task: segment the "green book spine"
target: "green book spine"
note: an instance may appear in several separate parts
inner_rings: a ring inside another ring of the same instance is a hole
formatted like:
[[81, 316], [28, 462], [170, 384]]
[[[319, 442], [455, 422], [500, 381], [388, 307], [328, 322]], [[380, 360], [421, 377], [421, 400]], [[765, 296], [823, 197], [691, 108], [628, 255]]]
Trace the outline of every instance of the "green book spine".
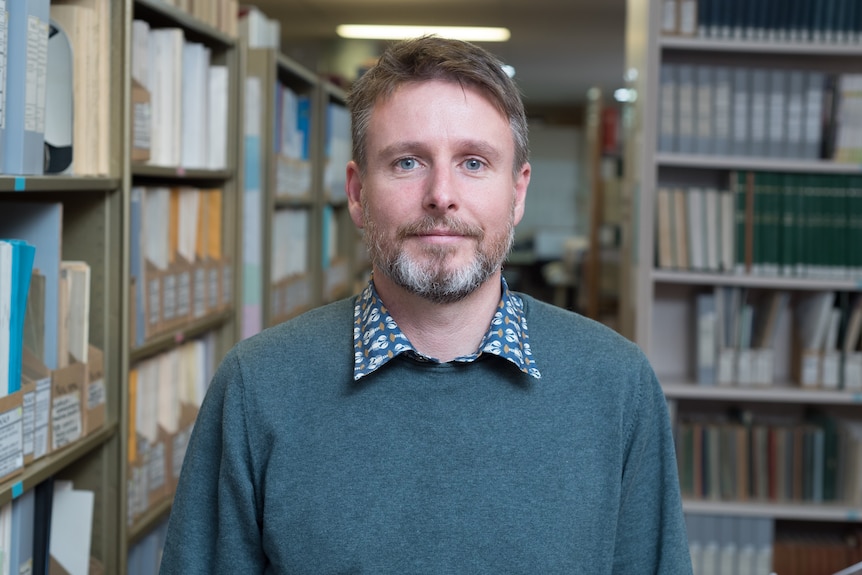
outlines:
[[792, 174], [777, 174], [779, 185], [780, 219], [779, 238], [779, 253], [780, 275], [785, 276], [792, 276], [795, 270], [796, 246], [796, 237], [795, 222], [796, 216], [793, 180]]
[[862, 285], [862, 239], [862, 176], [850, 176], [848, 181], [847, 198], [848, 229], [846, 246], [851, 274]]
[[764, 271], [765, 257], [765, 233], [764, 220], [766, 196], [765, 174], [761, 172], [754, 172], [753, 177], [754, 209], [753, 212], [753, 243], [751, 271], [756, 274], [762, 274]]
[[847, 197], [847, 189], [849, 177], [845, 175], [832, 177], [835, 184], [834, 193], [832, 201], [834, 208], [832, 221], [834, 238], [835, 252], [834, 261], [836, 277], [847, 277], [849, 268], [847, 245], [848, 226]]
[[764, 271], [770, 275], [778, 275], [780, 267], [780, 244], [781, 212], [780, 175], [773, 173], [767, 174], [765, 192], [765, 211], [763, 215], [764, 229]]
[[745, 172], [733, 172], [731, 175], [731, 192], [735, 198], [735, 265], [737, 273], [743, 273], [747, 271], [746, 248], [746, 193]]

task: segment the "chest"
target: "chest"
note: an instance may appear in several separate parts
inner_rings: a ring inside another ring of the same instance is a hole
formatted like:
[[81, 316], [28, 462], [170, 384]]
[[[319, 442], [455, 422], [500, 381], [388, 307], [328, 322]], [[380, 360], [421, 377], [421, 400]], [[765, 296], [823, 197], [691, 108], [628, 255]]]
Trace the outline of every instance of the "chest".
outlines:
[[614, 425], [587, 407], [551, 405], [523, 390], [493, 395], [441, 388], [410, 393], [383, 390], [327, 399], [312, 415], [285, 404], [280, 433], [273, 433], [261, 471], [264, 546], [278, 573], [573, 573], [612, 556], [612, 543], [605, 535], [613, 532], [618, 502], [622, 455]]

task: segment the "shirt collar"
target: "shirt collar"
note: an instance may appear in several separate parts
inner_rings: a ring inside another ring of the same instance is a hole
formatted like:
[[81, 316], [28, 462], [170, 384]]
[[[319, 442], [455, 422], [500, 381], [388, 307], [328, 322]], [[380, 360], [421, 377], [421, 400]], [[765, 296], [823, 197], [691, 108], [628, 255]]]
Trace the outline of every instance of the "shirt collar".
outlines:
[[[372, 279], [356, 300], [354, 310], [354, 380], [358, 380], [376, 370], [398, 355], [405, 353], [420, 361], [436, 362], [440, 360], [422, 355], [416, 350], [391, 316], [377, 293]], [[458, 363], [468, 363], [474, 361], [484, 354], [492, 354], [509, 361], [523, 372], [538, 380], [542, 376], [533, 359], [522, 298], [509, 290], [505, 279], [501, 278], [502, 295], [496, 312], [477, 352], [453, 359]]]

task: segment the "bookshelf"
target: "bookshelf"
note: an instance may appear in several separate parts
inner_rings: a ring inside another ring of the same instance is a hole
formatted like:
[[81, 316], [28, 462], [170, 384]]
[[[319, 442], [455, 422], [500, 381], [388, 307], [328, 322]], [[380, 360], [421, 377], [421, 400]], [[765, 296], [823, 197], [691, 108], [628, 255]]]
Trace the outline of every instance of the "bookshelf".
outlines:
[[[118, 573], [148, 573], [157, 568], [157, 557], [149, 551], [153, 533], [158, 533], [168, 516], [182, 458], [196, 412], [217, 363], [239, 336], [238, 318], [240, 213], [241, 157], [239, 123], [241, 105], [239, 44], [236, 38], [236, 3], [225, 1], [188, 5], [151, 0], [130, 0], [126, 13], [128, 65], [122, 73], [126, 94], [124, 118], [129, 134], [124, 147], [123, 241], [122, 386], [123, 417], [120, 432], [118, 513], [120, 522]], [[140, 106], [148, 107], [148, 113], [139, 115]]]
[[244, 119], [245, 139], [245, 171], [243, 244], [247, 256], [244, 260], [243, 335], [247, 336], [317, 306], [314, 259], [317, 245], [309, 240], [312, 236], [310, 230], [318, 213], [313, 177], [314, 162], [313, 155], [317, 137], [312, 122], [316, 114], [319, 83], [317, 76], [271, 47], [249, 47], [244, 39], [246, 114]]
[[[75, 381], [82, 393], [100, 388], [101, 416], [87, 418], [86, 396], [74, 393], [77, 404], [68, 444], [55, 446], [48, 439], [46, 455], [25, 452], [24, 467], [0, 481], [0, 505], [26, 510], [25, 503], [48, 480], [71, 481], [76, 488], [94, 493], [90, 555], [106, 572], [119, 572], [122, 520], [119, 513], [121, 474], [120, 462], [122, 407], [123, 354], [121, 314], [124, 298], [121, 288], [122, 275], [117, 267], [123, 258], [123, 229], [124, 179], [122, 145], [124, 140], [122, 92], [123, 50], [99, 50], [113, 39], [122, 43], [125, 8], [102, 0], [66, 1], [41, 4], [47, 40], [48, 16], [67, 27], [69, 43], [78, 51], [80, 39], [75, 35], [72, 18], [85, 11], [98, 15], [98, 25], [93, 27], [89, 54], [97, 53], [86, 73], [77, 68], [69, 77], [74, 83], [67, 86], [75, 97], [96, 87], [101, 93], [94, 106], [90, 125], [83, 121], [70, 136], [73, 164], [62, 173], [48, 173], [41, 161], [32, 170], [6, 172], [0, 167], [0, 209], [3, 213], [0, 238], [34, 236], [29, 242], [36, 247], [39, 273], [46, 278], [59, 272], [60, 261], [81, 260], [89, 267], [89, 312], [84, 319], [89, 344], [97, 348], [102, 358], [101, 377], [97, 374], [96, 358], [91, 350], [86, 369], [92, 379]], [[35, 292], [32, 281], [29, 302], [46, 313], [38, 338], [45, 344], [37, 360], [49, 385], [47, 392], [35, 391], [49, 411], [63, 401], [59, 388], [49, 383], [64, 371], [59, 339], [67, 337], [59, 322], [57, 302], [50, 303], [57, 291]], [[36, 103], [40, 115], [48, 114], [39, 131], [38, 158], [42, 160], [42, 143], [57, 144], [52, 138], [56, 115], [48, 107], [44, 92]], [[107, 123], [116, 128], [102, 133], [104, 140], [84, 153], [78, 148]], [[50, 84], [47, 75], [57, 69], [50, 64], [37, 67], [37, 83]], [[37, 434], [42, 416], [49, 416], [38, 404], [30, 410], [35, 413]], [[24, 141], [8, 138], [5, 147], [26, 148]], [[7, 3], [6, 10], [19, 10], [28, 3], [17, 3], [14, 8]], [[22, 57], [22, 52], [5, 53], [9, 60]], [[35, 572], [45, 572], [37, 560], [32, 566]]]
[[347, 207], [345, 166], [352, 157], [349, 115], [345, 103], [346, 95], [341, 89], [325, 80], [321, 80], [319, 95], [318, 133], [322, 136], [319, 140], [317, 155], [321, 169], [317, 171], [320, 203], [320, 226], [317, 233], [320, 240], [321, 291], [323, 304], [348, 296], [354, 292], [355, 284], [354, 278], [361, 278], [363, 265], [356, 248], [357, 244], [364, 248]]
[[243, 161], [243, 213], [242, 217], [243, 271], [240, 320], [242, 337], [247, 337], [325, 303], [350, 295], [356, 288], [355, 278], [361, 278], [368, 268], [364, 247], [349, 215], [344, 188], [345, 167], [351, 153], [349, 125], [344, 92], [329, 81], [281, 53], [274, 45], [269, 29], [272, 25], [261, 12], [251, 9], [246, 17], [241, 42], [244, 74]]
[[[58, 497], [52, 486], [71, 480], [75, 492], [93, 494], [90, 548], [81, 552], [98, 573], [154, 573], [158, 563], [149, 543], [170, 512], [172, 492], [195, 411], [220, 356], [238, 339], [239, 252], [241, 159], [239, 110], [241, 103], [239, 44], [236, 38], [238, 5], [234, 0], [193, 3], [182, 0], [42, 0], [5, 6], [13, 11], [32, 4], [48, 35], [48, 14], [68, 39], [73, 55], [66, 59], [53, 57], [56, 41], [47, 40], [48, 63], [30, 59], [29, 50], [3, 51], [17, 68], [36, 71], [37, 112], [46, 118], [45, 125], [21, 135], [6, 129], [0, 140], [42, 156], [42, 140], [51, 145], [71, 144], [73, 163], [59, 174], [36, 164], [0, 169], [0, 237], [25, 239], [34, 246], [42, 291], [29, 290], [46, 321], [37, 360], [24, 367], [25, 387], [2, 398], [22, 406], [23, 465], [0, 477], [1, 520], [32, 511], [35, 525], [32, 572], [47, 573], [48, 552], [38, 532], [49, 523], [41, 505]], [[76, 318], [77, 304], [66, 304], [61, 294], [61, 261], [85, 261], [89, 280], [88, 313], [81, 323], [88, 330], [70, 332], [66, 343], [63, 309]], [[75, 114], [69, 143], [53, 139], [58, 109]], [[141, 40], [151, 32], [171, 30], [169, 47], [141, 54]], [[64, 358], [65, 345], [86, 332], [90, 359]], [[50, 83], [68, 71], [68, 87]], [[56, 99], [67, 87], [72, 97]], [[2, 525], [7, 535], [18, 528]]]
[[[854, 102], [846, 84], [859, 74], [859, 31], [840, 19], [809, 20], [775, 15], [751, 20], [740, 4], [683, 0], [629, 0], [626, 33], [626, 80], [638, 97], [624, 109], [624, 213], [628, 214], [623, 236], [624, 278], [621, 303], [623, 332], [645, 350], [672, 405], [686, 512], [690, 516], [757, 516], [771, 520], [777, 542], [791, 522], [817, 530], [825, 523], [845, 524], [856, 530], [862, 517], [862, 479], [851, 470], [859, 449], [857, 440], [840, 435], [859, 425], [862, 382], [850, 368], [859, 349], [852, 326], [862, 288], [862, 274], [855, 256], [862, 214], [857, 206], [859, 166], [850, 136], [859, 126], [846, 107]], [[740, 484], [745, 493], [693, 490], [685, 473], [692, 455], [682, 436], [697, 425], [695, 445], [713, 445], [716, 453], [733, 453], [750, 468]], [[798, 462], [778, 443], [758, 447], [758, 432], [783, 442], [785, 429], [794, 429], [811, 447]], [[753, 467], [764, 454], [822, 474], [805, 479], [790, 469]], [[701, 429], [708, 427], [739, 432], [738, 451]], [[802, 492], [757, 491], [755, 483], [796, 481]], [[822, 449], [837, 445], [843, 450], [828, 468]], [[773, 5], [758, 1], [749, 3], [752, 9]]]

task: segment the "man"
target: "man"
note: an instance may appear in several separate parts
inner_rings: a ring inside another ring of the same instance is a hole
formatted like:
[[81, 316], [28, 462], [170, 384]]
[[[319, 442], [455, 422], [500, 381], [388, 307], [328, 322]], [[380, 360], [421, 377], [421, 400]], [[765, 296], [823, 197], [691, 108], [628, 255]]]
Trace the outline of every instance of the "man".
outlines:
[[422, 574], [691, 573], [665, 398], [650, 367], [637, 347], [596, 322], [508, 290], [500, 272], [521, 216], [530, 176], [525, 115], [517, 89], [492, 56], [471, 44], [426, 37], [396, 44], [353, 86], [348, 102], [353, 118], [354, 160], [346, 166], [350, 216], [363, 231], [373, 264], [373, 280], [360, 295], [320, 308], [239, 343], [220, 364], [197, 421], [173, 507], [161, 573]]

